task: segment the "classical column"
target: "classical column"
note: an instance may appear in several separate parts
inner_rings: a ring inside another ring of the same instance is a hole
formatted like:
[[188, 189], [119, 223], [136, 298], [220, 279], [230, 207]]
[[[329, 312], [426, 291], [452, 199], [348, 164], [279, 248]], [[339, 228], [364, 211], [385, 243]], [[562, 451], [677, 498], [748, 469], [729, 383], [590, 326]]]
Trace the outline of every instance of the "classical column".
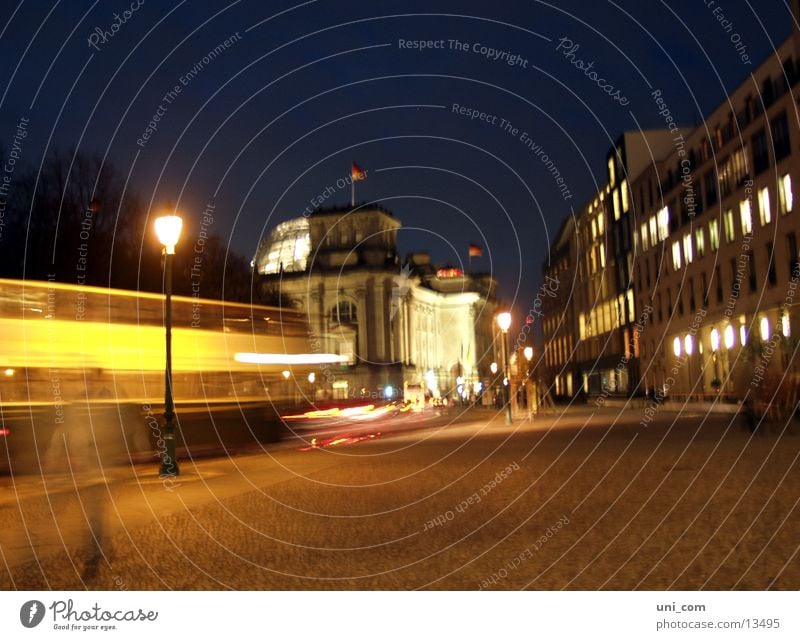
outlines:
[[366, 288], [358, 287], [355, 292], [357, 301], [358, 335], [358, 360], [362, 360], [358, 364], [366, 363], [370, 361], [370, 356], [368, 346], [368, 329]]
[[373, 329], [374, 343], [374, 352], [372, 355], [372, 360], [377, 363], [386, 361], [386, 319], [387, 315], [386, 310], [386, 299], [384, 285], [383, 281], [376, 278], [371, 279], [372, 309], [374, 316], [374, 325]]

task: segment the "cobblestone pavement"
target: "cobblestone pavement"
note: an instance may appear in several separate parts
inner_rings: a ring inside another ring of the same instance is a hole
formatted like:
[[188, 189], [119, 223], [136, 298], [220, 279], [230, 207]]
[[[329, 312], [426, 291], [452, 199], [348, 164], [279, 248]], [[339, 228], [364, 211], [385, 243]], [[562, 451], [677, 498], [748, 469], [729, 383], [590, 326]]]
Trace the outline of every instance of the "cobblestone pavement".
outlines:
[[0, 478], [0, 584], [3, 589], [522, 589], [800, 589], [800, 471], [798, 426], [772, 425], [770, 432], [751, 436], [733, 416], [662, 412], [645, 428], [639, 423], [642, 412], [580, 409], [506, 426], [500, 418], [305, 451], [285, 445], [260, 454], [184, 463], [182, 476], [173, 484], [157, 479], [154, 466], [109, 469], [104, 477], [88, 473], [37, 478]]

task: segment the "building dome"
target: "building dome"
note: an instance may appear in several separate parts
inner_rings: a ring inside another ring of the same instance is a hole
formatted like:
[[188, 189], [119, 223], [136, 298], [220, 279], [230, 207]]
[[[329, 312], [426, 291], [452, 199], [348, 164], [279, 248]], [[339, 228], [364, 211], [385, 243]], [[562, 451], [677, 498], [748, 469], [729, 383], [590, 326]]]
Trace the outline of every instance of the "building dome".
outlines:
[[311, 249], [310, 227], [308, 218], [298, 218], [280, 223], [260, 245], [255, 258], [255, 267], [258, 274], [276, 274], [282, 271], [287, 272], [305, 271]]

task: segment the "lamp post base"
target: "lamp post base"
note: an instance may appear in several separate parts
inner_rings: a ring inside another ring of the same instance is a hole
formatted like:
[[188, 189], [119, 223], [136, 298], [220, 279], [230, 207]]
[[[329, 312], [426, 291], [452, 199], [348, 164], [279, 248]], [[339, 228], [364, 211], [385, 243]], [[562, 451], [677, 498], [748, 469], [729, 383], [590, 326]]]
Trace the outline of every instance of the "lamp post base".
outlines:
[[179, 468], [176, 455], [175, 446], [174, 434], [166, 434], [165, 439], [165, 449], [162, 455], [159, 476], [179, 476]]

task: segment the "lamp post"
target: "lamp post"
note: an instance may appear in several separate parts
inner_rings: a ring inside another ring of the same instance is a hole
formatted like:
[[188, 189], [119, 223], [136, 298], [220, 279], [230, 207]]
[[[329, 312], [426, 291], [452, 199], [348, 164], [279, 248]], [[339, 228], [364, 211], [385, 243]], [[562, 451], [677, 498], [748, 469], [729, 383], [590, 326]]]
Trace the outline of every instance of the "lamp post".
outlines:
[[177, 476], [179, 472], [176, 455], [174, 421], [175, 414], [172, 387], [172, 317], [171, 308], [172, 286], [172, 270], [175, 247], [179, 239], [182, 227], [182, 219], [176, 215], [167, 215], [155, 219], [155, 230], [160, 242], [164, 247], [165, 260], [164, 265], [165, 313], [166, 341], [165, 392], [165, 432], [164, 436], [165, 450], [162, 454], [160, 472], [160, 476]]
[[531, 361], [533, 357], [533, 348], [530, 346], [526, 346], [523, 351], [524, 356], [526, 360], [525, 391], [525, 403], [529, 419], [531, 419], [534, 410], [533, 403], [531, 400], [531, 376], [532, 372], [530, 368], [531, 366]]
[[510, 386], [509, 371], [508, 367], [509, 363], [507, 338], [507, 334], [511, 324], [511, 314], [508, 312], [503, 312], [497, 315], [497, 323], [502, 333], [503, 377], [504, 399], [506, 407], [506, 424], [512, 424], [512, 419], [510, 401]]
[[714, 378], [712, 382], [712, 387], [717, 394], [720, 390], [721, 386], [719, 375], [718, 358], [718, 354], [720, 346], [720, 335], [717, 328], [713, 328], [710, 333], [710, 340], [712, 351], [712, 358], [714, 371], [713, 372]]

